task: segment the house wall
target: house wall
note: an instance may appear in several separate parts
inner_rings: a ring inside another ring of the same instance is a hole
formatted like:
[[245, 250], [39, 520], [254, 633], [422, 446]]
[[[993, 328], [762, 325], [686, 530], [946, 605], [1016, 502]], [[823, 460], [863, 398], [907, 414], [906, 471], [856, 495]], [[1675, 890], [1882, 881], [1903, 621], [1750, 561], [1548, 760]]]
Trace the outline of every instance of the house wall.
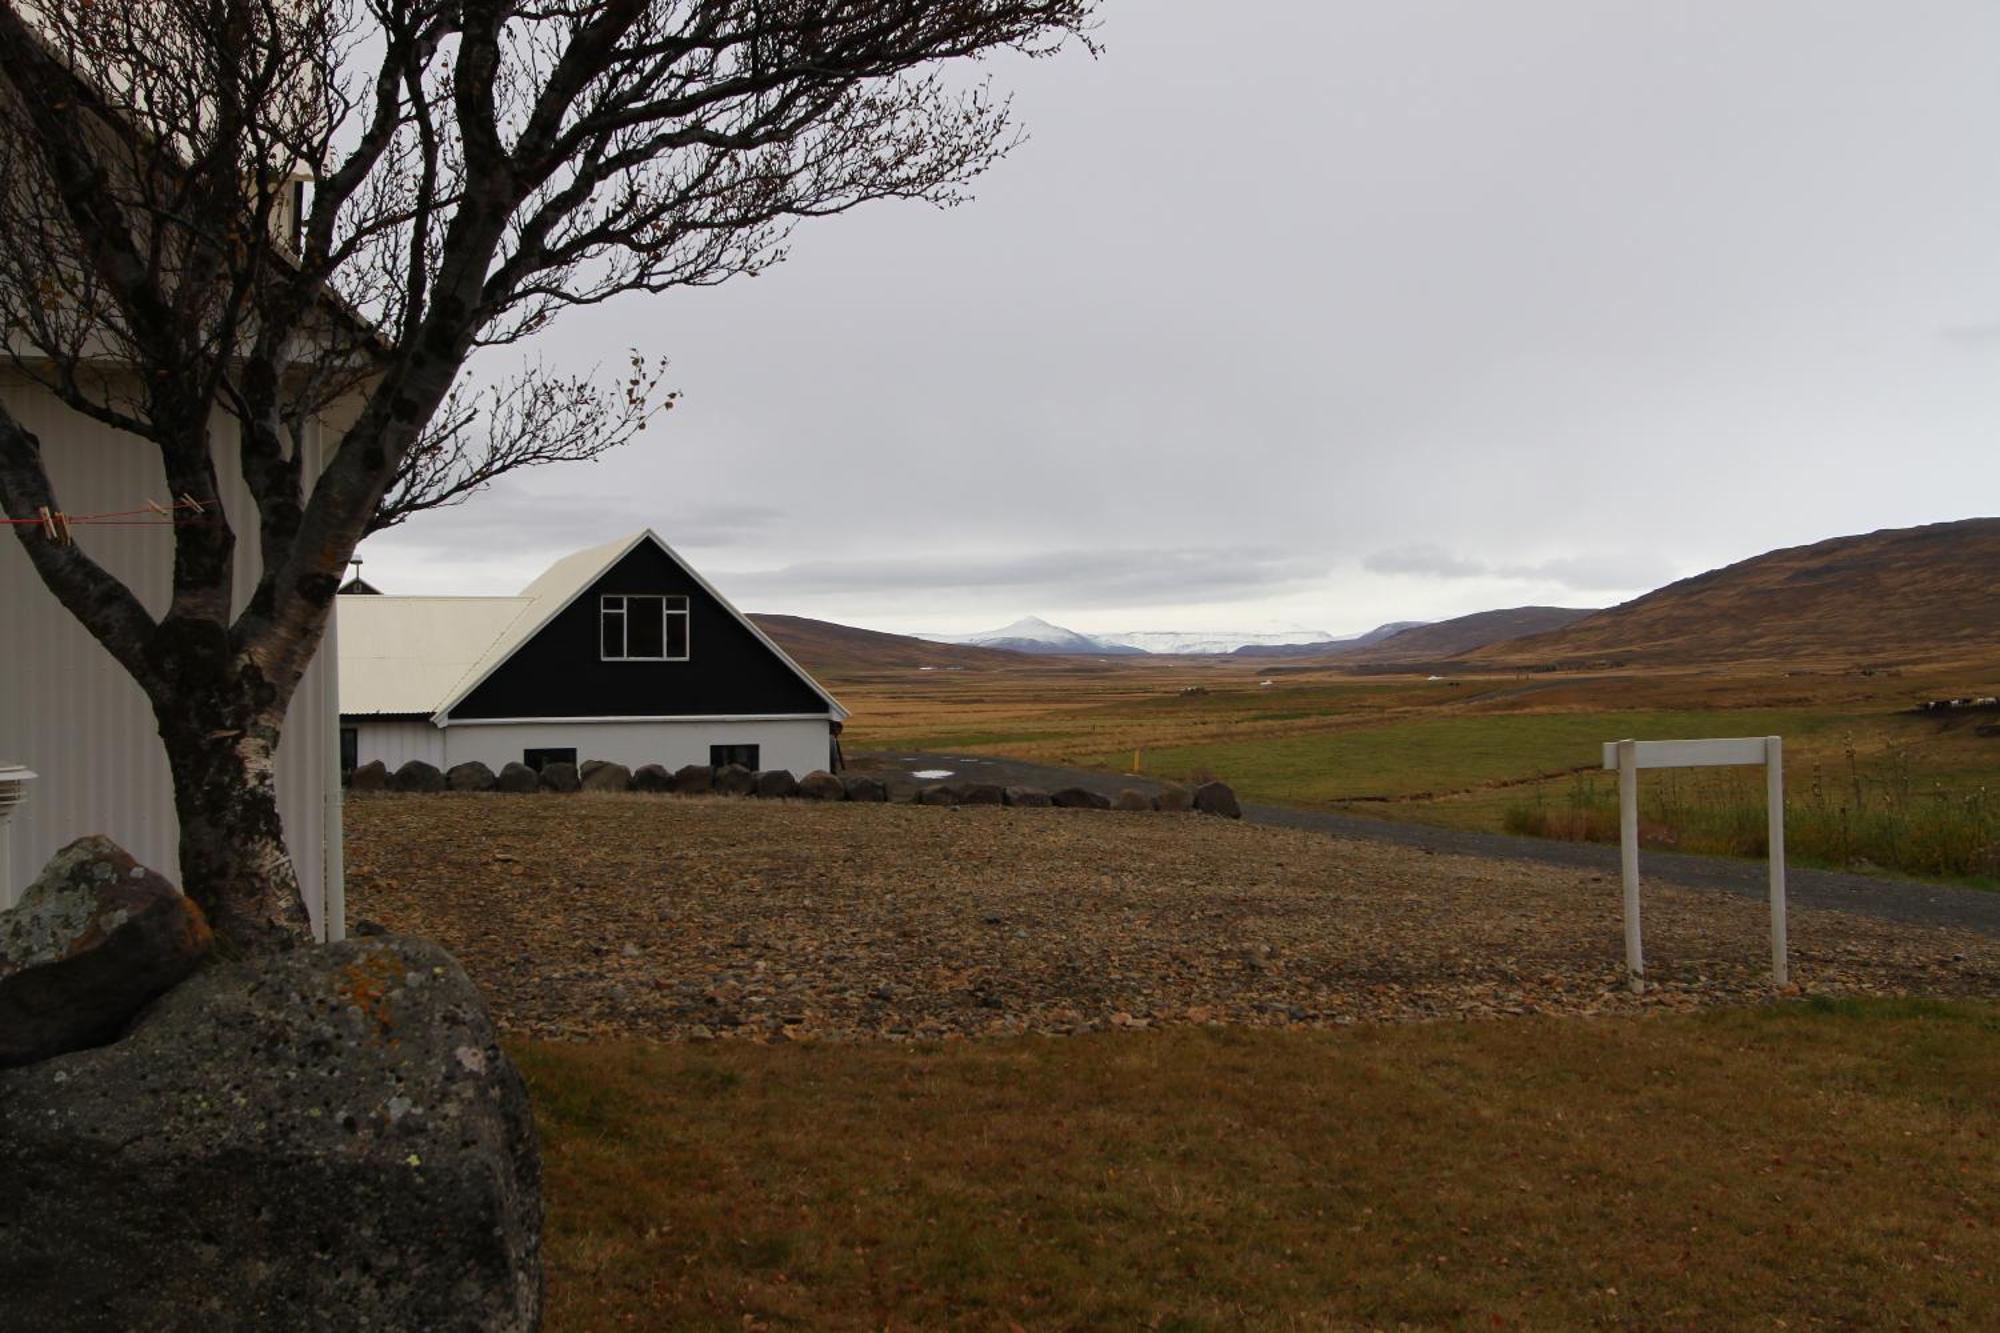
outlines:
[[442, 769], [447, 767], [444, 732], [428, 721], [367, 721], [348, 719], [342, 724], [356, 728], [358, 765], [380, 760], [392, 773], [409, 760], [422, 760]]
[[[11, 529], [0, 533], [0, 761], [21, 762], [40, 775], [12, 819], [11, 896], [20, 894], [55, 850], [85, 833], [103, 833], [178, 883], [178, 833], [166, 760], [149, 706], [139, 688], [44, 587]], [[134, 509], [169, 498], [157, 455], [150, 447], [70, 411], [39, 389], [12, 378], [0, 382], [0, 402], [42, 442], [45, 461], [65, 512], [80, 514]], [[332, 655], [324, 653], [308, 672], [293, 701], [278, 758], [278, 796], [288, 843], [316, 930], [324, 930], [324, 840], [332, 764]], [[76, 527], [77, 543], [131, 587], [152, 614], [162, 614], [170, 598], [173, 535], [167, 527]], [[216, 451], [222, 489], [239, 534], [248, 522], [254, 535], [254, 505], [236, 473], [232, 450]], [[254, 537], [236, 543], [236, 585], [240, 607], [260, 569]]]
[[787, 769], [797, 775], [830, 768], [830, 723], [823, 718], [773, 720], [718, 720], [578, 722], [456, 723], [442, 731], [446, 760], [440, 767], [476, 760], [497, 771], [507, 762], [521, 762], [525, 749], [576, 748], [578, 760], [600, 759], [634, 768], [653, 762], [672, 770], [688, 764], [707, 764], [712, 744], [755, 744], [761, 747], [760, 764], [765, 769]]
[[[828, 702], [657, 544], [647, 540], [636, 547], [533, 635], [450, 710], [450, 721], [562, 716], [603, 717], [759, 716], [826, 712]], [[600, 599], [604, 594], [679, 594], [690, 599], [689, 656], [683, 661], [605, 661], [600, 650]]]

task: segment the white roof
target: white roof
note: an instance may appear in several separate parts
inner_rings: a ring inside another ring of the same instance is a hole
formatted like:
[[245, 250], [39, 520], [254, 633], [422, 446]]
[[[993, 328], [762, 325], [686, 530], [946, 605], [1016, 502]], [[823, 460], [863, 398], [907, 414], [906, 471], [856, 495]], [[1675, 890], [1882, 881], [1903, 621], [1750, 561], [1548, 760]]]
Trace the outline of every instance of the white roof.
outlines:
[[[642, 541], [652, 541], [826, 702], [831, 717], [845, 719], [849, 712], [753, 622], [747, 618], [649, 528], [559, 559], [515, 597], [394, 597], [374, 594], [338, 597], [340, 711], [344, 714], [421, 713], [446, 726], [448, 713], [518, 649]], [[416, 604], [406, 611], [378, 610], [380, 605]], [[350, 688], [350, 663], [363, 684]]]
[[442, 597], [351, 594], [336, 598], [340, 713], [360, 715], [395, 714], [429, 716], [473, 666], [533, 604], [529, 597]]

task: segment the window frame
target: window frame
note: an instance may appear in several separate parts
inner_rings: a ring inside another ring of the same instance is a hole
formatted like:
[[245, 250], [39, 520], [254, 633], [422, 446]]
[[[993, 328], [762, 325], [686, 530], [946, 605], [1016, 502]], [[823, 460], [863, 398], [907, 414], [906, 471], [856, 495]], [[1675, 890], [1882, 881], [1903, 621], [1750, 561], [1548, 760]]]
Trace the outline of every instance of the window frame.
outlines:
[[[691, 660], [691, 598], [684, 594], [644, 593], [600, 594], [599, 626], [598, 633], [600, 662], [683, 662]], [[633, 601], [657, 601], [660, 605], [660, 655], [634, 655], [630, 653]], [[679, 617], [682, 653], [670, 653], [673, 637], [671, 628], [674, 617]], [[621, 651], [615, 654], [609, 651], [608, 638], [613, 616], [617, 619], [618, 643]]]

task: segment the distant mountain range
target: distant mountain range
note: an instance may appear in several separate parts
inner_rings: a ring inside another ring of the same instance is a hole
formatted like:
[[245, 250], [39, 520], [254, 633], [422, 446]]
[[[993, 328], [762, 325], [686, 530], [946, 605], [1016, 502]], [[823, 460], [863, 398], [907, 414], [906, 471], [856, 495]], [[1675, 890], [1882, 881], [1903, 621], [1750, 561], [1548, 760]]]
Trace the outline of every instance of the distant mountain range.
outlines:
[[1542, 665], [1613, 661], [1663, 664], [1748, 661], [1876, 663], [1943, 660], [2000, 650], [2000, 518], [1979, 518], [1848, 536], [1771, 552], [1672, 583], [1631, 601], [1546, 632], [1499, 640], [1469, 653], [1473, 661]]
[[1334, 647], [1370, 644], [1423, 622], [1395, 622], [1356, 636], [1337, 638], [1323, 631], [1305, 629], [1278, 631], [1139, 631], [1085, 634], [1031, 615], [999, 629], [960, 636], [924, 635], [927, 641], [1001, 649], [1034, 654], [1121, 656], [1140, 654], [1177, 655], [1215, 655], [1230, 654], [1292, 656]]
[[1851, 536], [1775, 551], [1675, 583], [1608, 610], [1531, 606], [1481, 612], [1435, 623], [1395, 622], [1344, 640], [1305, 631], [1233, 634], [1150, 631], [1093, 637], [1032, 616], [978, 636], [911, 638], [784, 616], [751, 617], [812, 670], [822, 671], [983, 669], [1026, 665], [1022, 655], [1135, 658], [1150, 654], [1198, 653], [1322, 662], [1331, 666], [1432, 665], [1458, 661], [1489, 666], [1830, 660], [1865, 662], [1943, 661], [1958, 655], [2000, 652], [2000, 518], [1982, 518]]

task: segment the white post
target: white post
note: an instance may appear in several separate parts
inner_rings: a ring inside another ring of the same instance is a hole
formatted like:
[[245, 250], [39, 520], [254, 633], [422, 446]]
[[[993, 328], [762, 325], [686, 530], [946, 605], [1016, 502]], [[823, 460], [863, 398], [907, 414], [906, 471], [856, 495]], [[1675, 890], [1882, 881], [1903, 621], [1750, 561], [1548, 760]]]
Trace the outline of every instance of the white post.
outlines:
[[340, 735], [337, 606], [334, 614], [328, 617], [318, 653], [322, 664], [322, 708], [326, 718], [322, 840], [322, 939], [329, 944], [346, 939], [343, 798]]
[[1784, 787], [1781, 737], [1773, 735], [1765, 739], [1765, 760], [1767, 795], [1769, 888], [1770, 902], [1772, 967], [1774, 985], [1781, 988], [1788, 985], [1786, 880], [1784, 838]]
[[1625, 950], [1629, 985], [1635, 995], [1644, 992], [1640, 907], [1637, 742], [1627, 738], [1617, 743], [1621, 834], [1621, 865], [1623, 885]]

